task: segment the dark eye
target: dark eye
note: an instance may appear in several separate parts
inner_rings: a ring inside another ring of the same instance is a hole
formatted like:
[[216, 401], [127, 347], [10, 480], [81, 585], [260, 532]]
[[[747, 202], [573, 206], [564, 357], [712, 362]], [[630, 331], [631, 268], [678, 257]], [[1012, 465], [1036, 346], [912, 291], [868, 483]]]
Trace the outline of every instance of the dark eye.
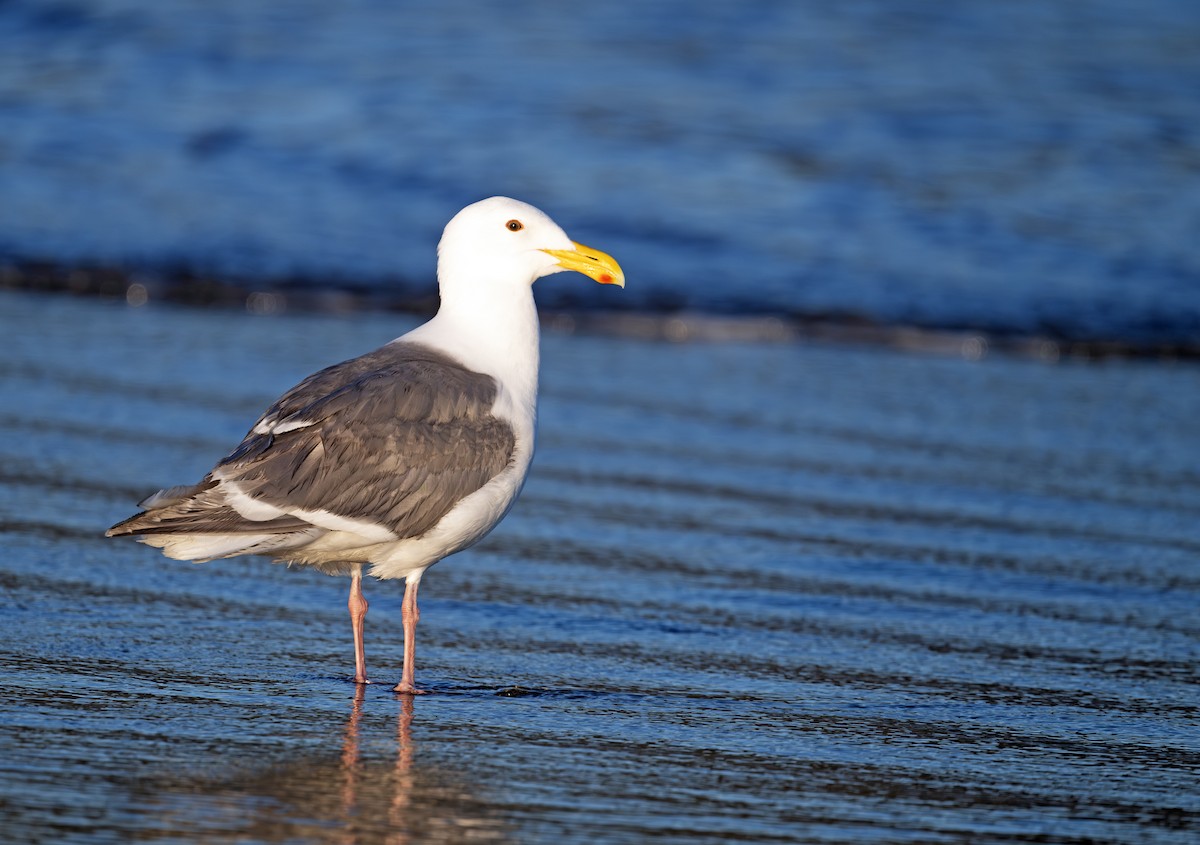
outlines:
[[524, 228], [522, 223], [519, 220], [513, 219], [507, 222], [506, 226], [509, 231], [516, 232], [521, 230]]

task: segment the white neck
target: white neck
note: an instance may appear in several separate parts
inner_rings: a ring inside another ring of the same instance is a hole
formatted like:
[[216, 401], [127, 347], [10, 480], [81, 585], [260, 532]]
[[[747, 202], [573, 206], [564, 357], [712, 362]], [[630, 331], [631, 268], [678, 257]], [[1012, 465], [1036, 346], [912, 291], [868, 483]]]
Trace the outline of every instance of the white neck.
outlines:
[[539, 324], [531, 286], [527, 284], [516, 290], [503, 286], [473, 285], [469, 290], [445, 282], [441, 286], [441, 307], [433, 319], [404, 336], [404, 340], [425, 343], [447, 353], [473, 371], [487, 373], [498, 380], [517, 406], [530, 415], [531, 422], [536, 406], [539, 360]]

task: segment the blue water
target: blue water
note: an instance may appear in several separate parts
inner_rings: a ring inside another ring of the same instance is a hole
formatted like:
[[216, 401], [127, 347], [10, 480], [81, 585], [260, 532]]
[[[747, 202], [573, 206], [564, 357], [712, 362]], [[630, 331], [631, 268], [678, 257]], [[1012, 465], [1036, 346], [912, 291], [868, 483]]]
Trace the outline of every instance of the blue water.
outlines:
[[811, 343], [658, 343], [599, 335], [544, 334], [537, 456], [520, 502], [486, 541], [431, 568], [423, 581], [416, 679], [430, 695], [404, 699], [390, 692], [402, 666], [401, 585], [368, 579], [367, 660], [377, 684], [355, 690], [345, 580], [249, 557], [194, 565], [101, 534], [149, 491], [201, 477], [278, 393], [308, 372], [390, 339], [415, 323], [414, 315], [301, 313], [271, 318], [231, 311], [0, 291], [0, 842], [78, 843], [679, 843], [1079, 843], [1192, 845], [1200, 836], [1200, 438], [1200, 367], [1163, 361], [1043, 362], [996, 354], [980, 360]]
[[[150, 288], [180, 284], [181, 270], [276, 286], [344, 287], [399, 301], [431, 292], [434, 247], [442, 225], [459, 207], [484, 195], [510, 194], [544, 207], [574, 236], [619, 256], [631, 280], [621, 308], [865, 318], [886, 323], [1195, 345], [1200, 321], [1200, 6], [1190, 0], [997, 3], [868, 2], [600, 3], [567, 8], [547, 0], [489, 5], [460, 2], [375, 3], [86, 0], [64, 3], [12, 0], [0, 6], [0, 246], [7, 279], [27, 260], [118, 265], [141, 275]], [[544, 307], [613, 307], [601, 290], [557, 280], [539, 286]]]

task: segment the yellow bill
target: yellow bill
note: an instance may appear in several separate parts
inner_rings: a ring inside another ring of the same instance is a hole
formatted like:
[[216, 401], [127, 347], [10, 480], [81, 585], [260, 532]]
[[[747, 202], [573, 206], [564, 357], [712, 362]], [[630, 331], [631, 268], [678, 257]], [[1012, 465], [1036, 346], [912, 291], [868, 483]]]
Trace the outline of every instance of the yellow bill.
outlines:
[[576, 242], [572, 242], [575, 248], [571, 250], [554, 250], [546, 249], [541, 251], [558, 259], [561, 267], [582, 273], [602, 284], [613, 284], [623, 288], [625, 280], [623, 271], [614, 258], [606, 253]]

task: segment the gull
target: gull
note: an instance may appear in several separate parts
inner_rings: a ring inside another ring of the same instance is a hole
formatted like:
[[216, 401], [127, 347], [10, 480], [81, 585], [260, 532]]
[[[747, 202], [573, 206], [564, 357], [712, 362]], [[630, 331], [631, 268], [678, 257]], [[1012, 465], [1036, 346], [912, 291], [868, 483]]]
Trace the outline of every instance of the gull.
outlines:
[[240, 443], [198, 483], [158, 491], [138, 504], [143, 511], [111, 527], [105, 536], [134, 536], [172, 558], [200, 562], [252, 553], [350, 578], [348, 606], [354, 637], [356, 683], [367, 684], [363, 623], [369, 606], [362, 592], [362, 570], [379, 579], [406, 579], [403, 603], [404, 663], [397, 693], [419, 694], [414, 677], [418, 586], [427, 567], [482, 540], [510, 510], [523, 487], [534, 452], [539, 360], [539, 325], [531, 286], [539, 277], [575, 270], [601, 283], [624, 287], [624, 272], [611, 256], [573, 241], [541, 210], [511, 198], [493, 197], [467, 206], [448, 223], [438, 246], [439, 310], [431, 320], [374, 351], [326, 368], [301, 381], [268, 408]]

